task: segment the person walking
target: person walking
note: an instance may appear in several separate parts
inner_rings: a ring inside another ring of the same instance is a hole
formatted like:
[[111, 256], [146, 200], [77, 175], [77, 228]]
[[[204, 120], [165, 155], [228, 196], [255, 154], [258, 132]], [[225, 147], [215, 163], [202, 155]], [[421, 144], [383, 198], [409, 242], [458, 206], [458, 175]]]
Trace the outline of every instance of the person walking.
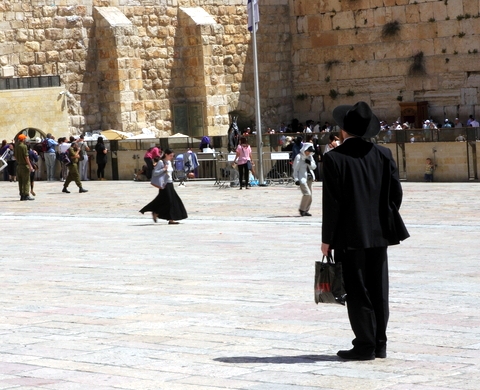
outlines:
[[90, 149], [86, 141], [84, 140], [85, 136], [84, 134], [81, 134], [77, 142], [78, 146], [80, 150], [79, 167], [80, 179], [83, 181], [89, 181], [87, 171], [89, 157], [87, 152], [91, 150]]
[[151, 184], [159, 188], [159, 192], [155, 199], [140, 210], [143, 215], [146, 212], [152, 212], [152, 217], [155, 223], [158, 218], [168, 220], [168, 224], [175, 225], [179, 223], [178, 220], [186, 219], [188, 216], [182, 201], [176, 192], [173, 183], [173, 176], [172, 178], [173, 168], [172, 163], [174, 156], [173, 150], [166, 148], [161, 158], [156, 165], [152, 175], [152, 179]]
[[296, 185], [300, 187], [302, 194], [299, 210], [300, 216], [312, 216], [309, 212], [312, 201], [312, 184], [315, 179], [315, 175], [314, 172], [316, 168], [316, 163], [313, 157], [315, 150], [311, 143], [305, 143], [295, 158], [293, 165], [293, 176]]
[[20, 197], [20, 201], [31, 200], [35, 200], [29, 196], [30, 192], [30, 172], [35, 172], [29, 158], [27, 147], [25, 143], [27, 136], [23, 134], [20, 134], [17, 139], [16, 144], [15, 142], [14, 152], [17, 163], [17, 175]]
[[107, 161], [107, 153], [108, 151], [103, 141], [103, 137], [98, 137], [97, 142], [95, 146], [96, 155], [97, 171], [97, 176], [98, 180], [105, 180], [104, 175], [105, 165], [106, 167]]
[[45, 150], [43, 155], [45, 162], [47, 178], [47, 181], [54, 181], [55, 179], [56, 152], [56, 150], [58, 143], [55, 138], [50, 132], [46, 136], [45, 145], [46, 143]]
[[78, 168], [78, 164], [80, 157], [80, 150], [78, 146], [75, 142], [72, 142], [70, 147], [67, 151], [70, 161], [68, 165], [68, 174], [64, 183], [63, 187], [62, 192], [67, 193], [71, 193], [68, 189], [69, 184], [73, 181], [75, 182], [79, 189], [79, 193], [85, 193], [89, 190], [84, 189], [81, 182], [79, 173]]
[[252, 168], [252, 151], [250, 146], [247, 142], [247, 138], [242, 136], [236, 150], [236, 156], [234, 162], [237, 164], [239, 172], [239, 177], [240, 191], [243, 187], [243, 183], [245, 182], [245, 188], [250, 190], [249, 177], [249, 172]]
[[324, 155], [323, 209], [322, 238], [321, 252], [326, 256], [333, 250], [334, 260], [342, 263], [347, 300], [347, 308], [351, 327], [355, 336], [352, 350], [340, 350], [337, 354], [341, 359], [358, 360], [372, 360], [376, 358], [387, 358], [387, 339], [386, 332], [389, 315], [389, 294], [387, 246], [397, 244], [410, 236], [398, 212], [403, 196], [397, 168], [390, 149], [365, 141], [376, 136], [380, 130], [380, 122], [366, 102], [359, 102], [352, 106], [344, 105], [336, 107], [333, 112], [333, 116], [340, 128], [340, 137], [342, 144]]

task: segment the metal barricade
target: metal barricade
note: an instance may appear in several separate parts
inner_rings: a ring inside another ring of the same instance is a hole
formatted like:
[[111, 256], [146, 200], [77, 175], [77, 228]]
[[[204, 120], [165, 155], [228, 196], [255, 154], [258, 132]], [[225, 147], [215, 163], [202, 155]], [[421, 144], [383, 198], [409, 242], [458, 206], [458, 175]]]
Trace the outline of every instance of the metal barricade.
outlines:
[[238, 186], [239, 184], [239, 179], [238, 170], [233, 167], [233, 162], [236, 156], [234, 153], [219, 153], [216, 157], [216, 180], [214, 184], [219, 186], [219, 188], [224, 188]]
[[215, 180], [217, 177], [216, 173], [217, 169], [217, 153], [205, 153], [201, 152], [197, 154], [198, 165], [199, 164], [198, 170], [198, 174], [197, 179], [210, 180]]
[[270, 159], [264, 159], [264, 172], [266, 172], [265, 179], [267, 185], [276, 184], [284, 184], [289, 185], [293, 184], [292, 171], [292, 164], [291, 164], [289, 152], [271, 152], [270, 155]]
[[7, 149], [0, 158], [0, 172], [7, 167], [7, 163], [6, 159], [9, 152], [9, 150]]

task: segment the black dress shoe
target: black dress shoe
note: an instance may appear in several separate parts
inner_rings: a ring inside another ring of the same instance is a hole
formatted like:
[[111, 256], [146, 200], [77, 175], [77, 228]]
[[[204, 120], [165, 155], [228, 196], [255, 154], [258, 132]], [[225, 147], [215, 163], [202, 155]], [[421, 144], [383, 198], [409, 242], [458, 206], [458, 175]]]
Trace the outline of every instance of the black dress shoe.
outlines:
[[357, 353], [354, 349], [350, 349], [352, 350], [341, 350], [337, 352], [337, 356], [338, 356], [343, 359], [348, 360], [374, 360], [375, 358], [375, 354], [366, 355]]
[[87, 190], [82, 187], [79, 189], [79, 193], [85, 193], [89, 191]]
[[25, 196], [23, 200], [28, 201], [26, 200], [31, 201], [35, 200], [36, 199], [29, 197], [31, 196], [26, 195], [28, 196]]
[[303, 215], [304, 216], [311, 216], [313, 215], [308, 212], [304, 212]]
[[62, 191], [62, 192], [66, 193], [70, 193], [70, 191], [68, 191], [68, 189], [64, 187]]

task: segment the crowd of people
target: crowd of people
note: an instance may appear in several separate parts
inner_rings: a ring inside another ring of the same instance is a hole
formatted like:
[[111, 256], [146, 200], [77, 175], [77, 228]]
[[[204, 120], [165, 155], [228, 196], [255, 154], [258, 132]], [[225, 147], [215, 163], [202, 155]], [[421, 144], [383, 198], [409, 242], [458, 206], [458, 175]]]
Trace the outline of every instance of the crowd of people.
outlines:
[[[61, 137], [57, 139], [49, 132], [41, 142], [33, 142], [23, 133], [18, 135], [13, 142], [2, 141], [0, 149], [0, 156], [4, 156], [7, 166], [2, 172], [4, 181], [18, 182], [20, 193], [20, 200], [34, 200], [30, 195], [35, 196], [34, 182], [41, 177], [42, 169], [46, 172], [45, 181], [63, 181], [62, 193], [70, 193], [68, 186], [73, 180], [81, 193], [89, 192], [82, 186], [82, 181], [88, 181], [88, 164], [90, 148], [87, 143], [83, 134], [79, 136]], [[104, 170], [107, 163], [107, 150], [102, 137], [98, 137], [95, 147], [95, 160], [97, 164], [97, 180], [105, 180]], [[27, 180], [26, 175], [27, 169], [29, 174]], [[28, 183], [28, 192], [26, 191], [27, 185], [24, 183]]]

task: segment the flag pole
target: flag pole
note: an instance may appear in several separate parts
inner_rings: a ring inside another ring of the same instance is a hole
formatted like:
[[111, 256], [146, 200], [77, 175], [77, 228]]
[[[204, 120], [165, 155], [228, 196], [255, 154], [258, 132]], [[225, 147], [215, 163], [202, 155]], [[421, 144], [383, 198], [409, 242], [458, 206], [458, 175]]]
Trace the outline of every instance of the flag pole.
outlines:
[[256, 36], [256, 28], [257, 26], [256, 13], [254, 10], [254, 4], [252, 4], [252, 34], [253, 56], [254, 84], [255, 113], [256, 122], [257, 140], [258, 168], [258, 179], [260, 187], [265, 185], [264, 179], [263, 164], [263, 145], [261, 123], [260, 98], [259, 88], [258, 69], [257, 47]]

